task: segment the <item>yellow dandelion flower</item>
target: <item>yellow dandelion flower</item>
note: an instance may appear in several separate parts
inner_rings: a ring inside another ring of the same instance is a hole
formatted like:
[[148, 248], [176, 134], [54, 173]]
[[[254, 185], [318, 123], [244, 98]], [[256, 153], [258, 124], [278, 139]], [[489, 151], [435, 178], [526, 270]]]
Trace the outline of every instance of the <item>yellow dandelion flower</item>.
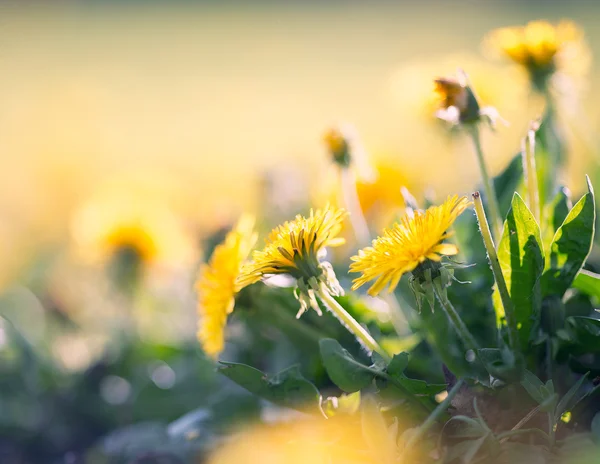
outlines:
[[300, 316], [310, 306], [320, 313], [315, 297], [315, 292], [319, 292], [323, 285], [331, 294], [338, 295], [343, 292], [329, 264], [320, 260], [325, 247], [342, 245], [345, 239], [337, 237], [341, 230], [346, 213], [343, 209], [335, 209], [328, 206], [324, 209], [312, 210], [308, 216], [297, 215], [294, 220], [286, 222], [273, 230], [268, 237], [264, 249], [253, 251], [253, 261], [244, 265], [237, 281], [238, 288], [254, 283], [266, 276], [281, 274], [287, 274], [296, 279], [299, 291], [297, 297], [301, 304]]
[[548, 77], [558, 70], [569, 68], [575, 71], [582, 71], [589, 66], [589, 53], [585, 44], [582, 30], [572, 21], [564, 20], [555, 25], [546, 21], [539, 20], [530, 22], [523, 26], [501, 28], [493, 31], [483, 41], [487, 49], [503, 55], [525, 68], [529, 73], [534, 84], [540, 86], [544, 84]]
[[256, 235], [253, 231], [254, 219], [248, 216], [243, 216], [238, 222], [234, 229], [227, 234], [223, 242], [216, 247], [210, 259], [209, 263], [201, 267], [196, 284], [198, 295], [199, 330], [197, 336], [206, 354], [214, 358], [224, 349], [224, 329], [226, 325], [227, 317], [234, 309], [234, 298], [237, 291], [235, 283], [239, 275], [243, 263], [247, 258], [256, 241]]
[[126, 184], [112, 182], [99, 188], [73, 217], [72, 230], [77, 253], [87, 261], [100, 264], [108, 264], [121, 257], [128, 257], [139, 263], [143, 269], [172, 269], [183, 268], [194, 259], [194, 247], [190, 234], [177, 214], [168, 202], [157, 193], [148, 191], [133, 182]]
[[457, 247], [453, 244], [442, 242], [451, 235], [449, 229], [457, 218], [470, 204], [466, 197], [450, 196], [442, 205], [430, 207], [425, 211], [416, 211], [413, 216], [405, 216], [399, 223], [395, 223], [390, 229], [384, 230], [383, 235], [374, 240], [372, 246], [359, 251], [358, 255], [353, 257], [350, 271], [363, 274], [354, 281], [353, 290], [372, 280], [377, 279], [369, 290], [369, 294], [378, 295], [388, 283], [390, 292], [394, 290], [403, 274], [412, 271], [427, 260], [439, 262], [443, 255], [450, 256], [458, 253]]

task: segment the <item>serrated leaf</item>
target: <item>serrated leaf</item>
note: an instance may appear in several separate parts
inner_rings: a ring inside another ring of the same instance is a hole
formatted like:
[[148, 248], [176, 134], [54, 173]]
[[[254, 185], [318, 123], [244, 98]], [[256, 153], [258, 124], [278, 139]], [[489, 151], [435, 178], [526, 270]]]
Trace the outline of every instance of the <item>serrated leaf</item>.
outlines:
[[270, 377], [259, 370], [245, 364], [224, 362], [221, 361], [218, 371], [252, 393], [281, 406], [297, 409], [303, 411], [315, 411], [319, 409], [320, 397], [318, 389], [301, 375], [298, 366], [292, 366]]
[[[526, 344], [529, 339], [534, 321], [538, 320], [541, 309], [541, 293], [540, 280], [544, 270], [544, 256], [539, 225], [519, 194], [515, 193], [505, 222], [502, 236], [497, 251], [500, 264], [515, 311], [515, 315], [522, 344]], [[500, 323], [504, 317], [504, 308], [496, 287], [493, 298], [494, 306]]]
[[497, 176], [493, 180], [494, 190], [496, 194], [501, 214], [504, 215], [510, 208], [513, 195], [521, 183], [523, 178], [523, 167], [522, 156], [520, 153], [515, 155], [505, 169]]
[[355, 360], [350, 353], [346, 350], [335, 339], [322, 339], [320, 342], [320, 350], [322, 359], [326, 370], [330, 378], [339, 388], [348, 393], [352, 393], [362, 389], [371, 383], [376, 374], [368, 367]]
[[551, 246], [547, 252], [546, 269], [542, 278], [542, 292], [543, 296], [554, 295], [562, 297], [573, 282], [576, 276], [581, 269], [591, 250], [594, 235], [595, 217], [594, 195], [592, 187], [587, 177], [589, 192], [583, 196], [571, 210], [554, 236]]
[[573, 283], [573, 287], [588, 295], [593, 296], [600, 299], [600, 275], [586, 270], [581, 270], [577, 275]]

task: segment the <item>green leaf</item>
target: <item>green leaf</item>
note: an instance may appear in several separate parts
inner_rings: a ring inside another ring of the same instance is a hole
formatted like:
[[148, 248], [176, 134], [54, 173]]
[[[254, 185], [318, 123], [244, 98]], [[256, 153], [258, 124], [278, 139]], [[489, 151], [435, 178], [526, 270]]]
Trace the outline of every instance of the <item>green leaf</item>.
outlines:
[[523, 165], [521, 152], [514, 156], [506, 168], [497, 176], [493, 178], [494, 190], [496, 194], [501, 212], [502, 215], [509, 210], [514, 193], [519, 187], [523, 179]]
[[315, 411], [319, 409], [320, 397], [318, 389], [301, 375], [298, 366], [292, 366], [272, 376], [268, 376], [259, 370], [245, 364], [221, 362], [218, 371], [252, 393], [281, 406], [298, 409], [302, 411]]
[[447, 386], [444, 384], [429, 384], [424, 381], [410, 378], [405, 375], [404, 371], [408, 365], [409, 357], [408, 353], [404, 352], [396, 355], [395, 354], [386, 371], [393, 381], [399, 384], [411, 393], [415, 395], [434, 395], [446, 390]]
[[[504, 224], [503, 234], [497, 250], [499, 262], [514, 306], [521, 342], [525, 345], [529, 339], [534, 321], [538, 320], [541, 309], [541, 293], [540, 280], [544, 270], [544, 256], [539, 225], [519, 194], [514, 192], [511, 208]], [[493, 300], [499, 322], [503, 322], [504, 310], [498, 290], [495, 288]]]
[[579, 349], [575, 352], [578, 354], [593, 353], [600, 353], [600, 320], [591, 317], [581, 316], [572, 316], [567, 319], [567, 327], [570, 340]]
[[525, 369], [521, 384], [523, 387], [536, 402], [542, 406], [541, 410], [546, 412], [553, 411], [557, 400], [557, 395], [555, 394], [552, 380], [548, 380], [545, 385], [536, 375]]
[[586, 270], [581, 270], [577, 275], [573, 283], [573, 287], [588, 295], [593, 296], [600, 299], [600, 275]]
[[571, 210], [554, 236], [550, 249], [547, 253], [546, 270], [542, 278], [542, 292], [543, 296], [554, 295], [562, 297], [566, 291], [570, 287], [585, 261], [591, 250], [594, 235], [595, 217], [594, 195], [592, 185], [587, 177], [589, 192], [583, 196]]
[[543, 214], [543, 240], [544, 250], [550, 250], [553, 237], [566, 218], [573, 205], [570, 196], [570, 192], [566, 187], [561, 187], [553, 199], [545, 208]]
[[586, 396], [586, 392], [581, 393], [577, 395], [583, 382], [587, 379], [588, 373], [584, 374], [564, 395], [559, 402], [555, 411], [554, 417], [555, 423], [559, 420], [561, 416], [564, 412], [569, 411], [581, 400]]
[[326, 370], [330, 378], [339, 388], [348, 393], [357, 392], [371, 383], [376, 374], [373, 369], [355, 360], [350, 353], [341, 346], [336, 340], [327, 338], [320, 340], [320, 350], [322, 359]]
[[479, 357], [482, 361], [488, 373], [494, 377], [507, 382], [511, 382], [520, 380], [522, 376], [522, 367], [517, 365], [514, 353], [507, 347], [502, 349], [496, 348], [486, 348], [478, 350]]

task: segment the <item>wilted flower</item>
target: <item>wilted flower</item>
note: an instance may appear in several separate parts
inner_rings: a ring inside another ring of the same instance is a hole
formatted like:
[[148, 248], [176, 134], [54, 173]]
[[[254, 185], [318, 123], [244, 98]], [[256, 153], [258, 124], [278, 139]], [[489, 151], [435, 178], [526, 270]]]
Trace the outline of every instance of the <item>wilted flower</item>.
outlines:
[[530, 22], [523, 26], [519, 26], [502, 28], [492, 31], [486, 38], [484, 42], [487, 48], [498, 53], [502, 54], [526, 69], [533, 84], [539, 89], [544, 89], [547, 83], [548, 78], [557, 71], [565, 70], [569, 72], [573, 71], [577, 74], [588, 69], [590, 60], [589, 53], [585, 44], [582, 30], [572, 21], [564, 20], [555, 25], [546, 21], [539, 20]]
[[468, 82], [467, 76], [462, 70], [458, 70], [457, 77], [445, 77], [434, 79], [435, 88], [434, 89], [439, 99], [439, 108], [436, 113], [436, 116], [441, 119], [453, 124], [461, 124], [476, 123], [484, 119], [493, 125], [498, 117], [497, 111], [493, 108], [489, 107], [481, 108], [477, 98], [473, 90]]
[[270, 233], [263, 250], [256, 250], [253, 254], [253, 261], [244, 265], [237, 281], [238, 289], [253, 283], [268, 275], [288, 274], [297, 280], [297, 297], [301, 305], [298, 317], [310, 307], [321, 313], [315, 295], [319, 291], [324, 290], [333, 295], [341, 295], [343, 291], [338, 282], [329, 263], [320, 260], [325, 247], [344, 244], [344, 239], [337, 237], [341, 229], [346, 213], [343, 209], [334, 209], [329, 206], [323, 209], [311, 210], [308, 218], [298, 214], [295, 219], [277, 227]]
[[214, 358], [223, 350], [224, 342], [224, 330], [228, 316], [234, 309], [234, 298], [236, 293], [235, 284], [243, 263], [247, 258], [256, 240], [256, 235], [253, 231], [254, 219], [248, 216], [242, 216], [234, 228], [226, 236], [223, 242], [215, 247], [208, 264], [201, 266], [196, 284], [196, 289], [198, 293], [198, 307], [199, 323], [198, 338], [206, 354]]
[[430, 207], [425, 211], [415, 211], [412, 217], [406, 216], [398, 223], [394, 224], [390, 229], [384, 230], [383, 235], [374, 240], [372, 246], [359, 251], [358, 255], [354, 257], [349, 271], [363, 273], [360, 277], [354, 280], [353, 290], [372, 280], [376, 280], [367, 293], [377, 296], [388, 284], [390, 292], [394, 290], [403, 274], [410, 272], [417, 274], [416, 270], [423, 267], [426, 262], [438, 263], [443, 255], [450, 256], [459, 253], [456, 245], [443, 241], [452, 235], [449, 229], [457, 218], [469, 205], [467, 197], [449, 196], [442, 205]]

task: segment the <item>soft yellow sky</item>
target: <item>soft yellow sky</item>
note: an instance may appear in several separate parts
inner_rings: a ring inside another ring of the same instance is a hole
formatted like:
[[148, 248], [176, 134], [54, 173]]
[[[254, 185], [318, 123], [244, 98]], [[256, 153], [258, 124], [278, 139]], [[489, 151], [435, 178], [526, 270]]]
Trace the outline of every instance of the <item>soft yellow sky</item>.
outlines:
[[[241, 209], [254, 207], [257, 174], [279, 166], [298, 170], [305, 176], [321, 180], [320, 170], [326, 166], [320, 138], [324, 130], [334, 122], [350, 122], [359, 130], [369, 153], [395, 158], [418, 188], [433, 186], [443, 193], [452, 190], [467, 191], [473, 188], [476, 170], [468, 146], [449, 147], [413, 108], [418, 85], [404, 89], [399, 77], [428, 81], [461, 65], [466, 52], [478, 60], [480, 38], [489, 28], [523, 22], [540, 15], [532, 9], [498, 8], [491, 2], [467, 2], [450, 9], [432, 3], [409, 7], [391, 2], [303, 7], [299, 3], [269, 8], [175, 7], [78, 7], [68, 3], [22, 8], [0, 6], [0, 161], [0, 252], [22, 248], [34, 255], [36, 242], [66, 237], [73, 212], [108, 181], [130, 177], [151, 179], [155, 192], [197, 227], [234, 217]], [[491, 167], [496, 172], [518, 148], [519, 140], [529, 119], [538, 116], [535, 107], [519, 105], [529, 97], [512, 88], [508, 98], [502, 92], [497, 101], [513, 124], [486, 138]], [[584, 24], [592, 42], [598, 44], [599, 13], [583, 6], [558, 4], [551, 12], [554, 19], [567, 15]], [[579, 178], [585, 169], [580, 155], [574, 172]], [[596, 115], [590, 113], [592, 128]]]

